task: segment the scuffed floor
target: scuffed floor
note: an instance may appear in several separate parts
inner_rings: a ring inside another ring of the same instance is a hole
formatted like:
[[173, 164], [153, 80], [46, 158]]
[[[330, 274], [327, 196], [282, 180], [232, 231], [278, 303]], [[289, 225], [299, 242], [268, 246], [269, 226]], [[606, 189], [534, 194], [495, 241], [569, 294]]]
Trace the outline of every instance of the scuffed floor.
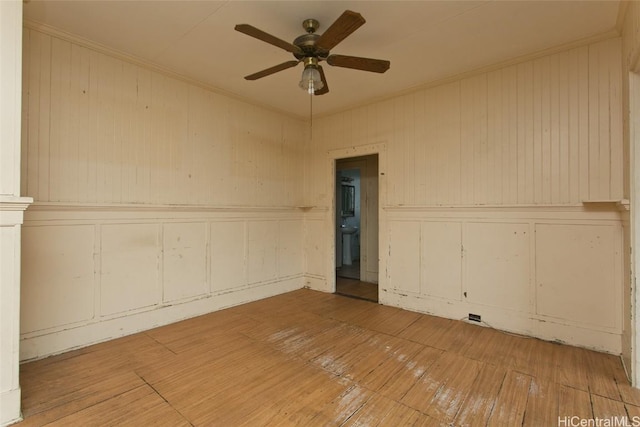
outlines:
[[582, 419], [640, 417], [640, 391], [630, 388], [618, 357], [529, 338], [520, 337], [461, 322], [429, 316], [349, 298], [306, 290], [300, 290], [23, 365], [21, 369], [24, 421], [17, 426], [50, 425], [258, 426], [315, 425], [375, 426], [428, 425], [558, 425], [559, 417]]

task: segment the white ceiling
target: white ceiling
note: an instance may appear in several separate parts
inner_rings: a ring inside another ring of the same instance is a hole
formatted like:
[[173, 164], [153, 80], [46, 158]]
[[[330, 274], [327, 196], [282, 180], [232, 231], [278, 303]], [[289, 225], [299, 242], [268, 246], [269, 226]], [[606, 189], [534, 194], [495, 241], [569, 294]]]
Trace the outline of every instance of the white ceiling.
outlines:
[[340, 54], [391, 60], [391, 68], [384, 75], [323, 65], [331, 92], [313, 99], [314, 114], [324, 114], [401, 92], [406, 89], [499, 62], [614, 30], [618, 15], [619, 1], [306, 1], [83, 1], [29, 0], [24, 5], [24, 19], [53, 27], [136, 57], [243, 98], [303, 117], [309, 117], [309, 96], [297, 86], [303, 65], [254, 81], [246, 81], [244, 76], [292, 59], [290, 53], [235, 31], [234, 24], [247, 23], [289, 42], [304, 32], [300, 24], [306, 17], [320, 20], [320, 34], [346, 9], [361, 13], [367, 22], [330, 52]]

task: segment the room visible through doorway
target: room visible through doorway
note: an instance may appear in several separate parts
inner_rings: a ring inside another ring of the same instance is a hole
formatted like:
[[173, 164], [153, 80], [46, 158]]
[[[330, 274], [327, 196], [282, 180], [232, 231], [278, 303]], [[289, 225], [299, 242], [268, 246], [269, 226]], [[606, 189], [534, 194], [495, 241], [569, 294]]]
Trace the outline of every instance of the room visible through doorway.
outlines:
[[378, 159], [377, 155], [370, 155], [336, 160], [335, 193], [335, 239], [336, 293], [353, 297], [378, 302]]

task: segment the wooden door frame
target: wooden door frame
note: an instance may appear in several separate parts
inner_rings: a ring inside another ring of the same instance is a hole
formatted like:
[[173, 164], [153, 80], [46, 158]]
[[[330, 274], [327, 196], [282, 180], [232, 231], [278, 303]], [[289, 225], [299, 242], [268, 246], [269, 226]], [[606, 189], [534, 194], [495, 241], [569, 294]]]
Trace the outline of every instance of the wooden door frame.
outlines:
[[386, 187], [386, 176], [387, 150], [385, 142], [367, 145], [350, 147], [345, 149], [328, 150], [326, 182], [331, 195], [331, 206], [327, 213], [325, 224], [325, 230], [327, 254], [325, 258], [327, 261], [325, 277], [327, 278], [327, 287], [330, 292], [336, 292], [336, 261], [335, 256], [336, 204], [335, 196], [336, 192], [336, 164], [338, 160], [374, 155], [378, 155], [378, 265], [378, 277], [379, 301], [383, 303], [382, 293], [386, 288], [386, 276], [387, 254], [380, 249], [386, 246], [388, 239], [385, 212], [387, 198]]

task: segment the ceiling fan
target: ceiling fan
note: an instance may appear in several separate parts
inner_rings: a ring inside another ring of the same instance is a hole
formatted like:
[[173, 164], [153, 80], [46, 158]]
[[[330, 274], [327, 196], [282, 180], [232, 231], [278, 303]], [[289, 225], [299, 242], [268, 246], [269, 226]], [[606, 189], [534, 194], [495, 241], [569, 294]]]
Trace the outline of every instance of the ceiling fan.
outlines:
[[239, 24], [235, 26], [235, 30], [273, 45], [292, 53], [297, 60], [291, 60], [244, 77], [248, 80], [256, 80], [295, 66], [300, 62], [304, 62], [304, 69], [300, 83], [300, 87], [313, 95], [321, 95], [327, 93], [329, 89], [323, 69], [319, 63], [325, 61], [332, 66], [348, 68], [379, 73], [383, 73], [389, 69], [391, 61], [342, 55], [330, 54], [331, 50], [343, 40], [366, 22], [360, 14], [347, 9], [322, 35], [316, 34], [320, 22], [314, 19], [307, 19], [301, 24], [307, 33], [298, 37], [291, 43], [285, 41], [247, 24]]

